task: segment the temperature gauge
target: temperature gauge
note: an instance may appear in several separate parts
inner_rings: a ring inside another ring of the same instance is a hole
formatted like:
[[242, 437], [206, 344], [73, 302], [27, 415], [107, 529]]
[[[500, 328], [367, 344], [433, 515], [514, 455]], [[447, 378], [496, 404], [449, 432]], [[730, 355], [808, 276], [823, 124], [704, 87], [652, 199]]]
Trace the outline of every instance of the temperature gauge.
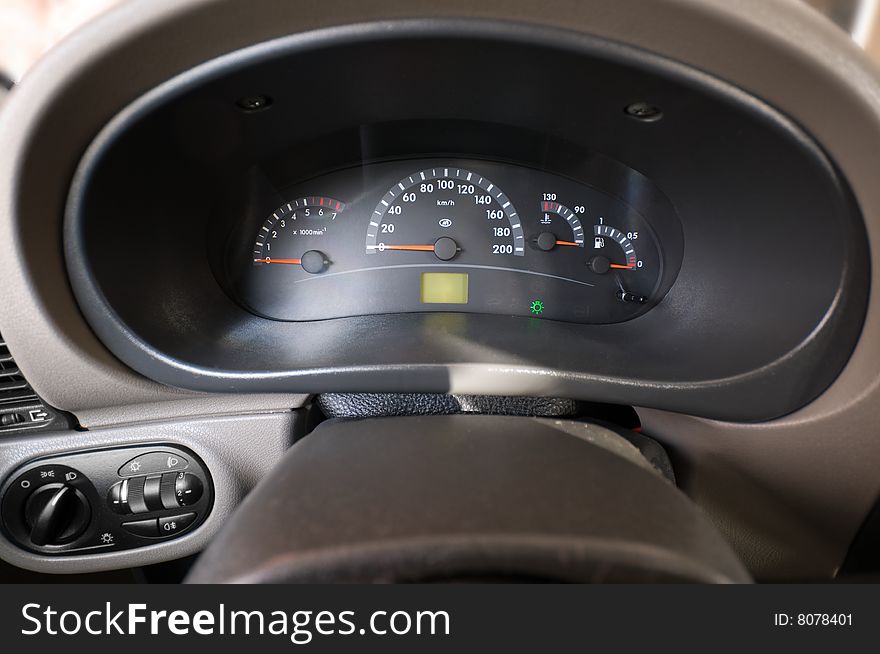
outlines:
[[[557, 202], [542, 201], [543, 216], [540, 221], [542, 226], [548, 229], [539, 233], [535, 240], [537, 247], [545, 251], [550, 251], [557, 247], [584, 247], [584, 230], [577, 216], [567, 207]], [[563, 220], [568, 226], [559, 225]]]

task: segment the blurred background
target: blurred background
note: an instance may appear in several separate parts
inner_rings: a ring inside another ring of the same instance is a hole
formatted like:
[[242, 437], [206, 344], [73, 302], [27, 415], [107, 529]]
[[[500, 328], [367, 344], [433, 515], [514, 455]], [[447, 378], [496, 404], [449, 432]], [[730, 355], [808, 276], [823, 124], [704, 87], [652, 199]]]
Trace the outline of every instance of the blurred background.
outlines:
[[[12, 83], [21, 79], [40, 56], [78, 26], [122, 0], [0, 0], [0, 89], [10, 87]], [[864, 48], [875, 62], [880, 63], [880, 13], [878, 7], [880, 0], [789, 0], [793, 2], [805, 1], [851, 35], [854, 41]]]
[[13, 81], [18, 81], [39, 57], [70, 32], [99, 13], [116, 4], [118, 0], [0, 0], [0, 74]]
[[880, 10], [880, 0], [805, 0], [808, 4], [827, 17], [833, 22], [850, 34], [851, 38], [866, 51], [874, 62], [880, 63]]

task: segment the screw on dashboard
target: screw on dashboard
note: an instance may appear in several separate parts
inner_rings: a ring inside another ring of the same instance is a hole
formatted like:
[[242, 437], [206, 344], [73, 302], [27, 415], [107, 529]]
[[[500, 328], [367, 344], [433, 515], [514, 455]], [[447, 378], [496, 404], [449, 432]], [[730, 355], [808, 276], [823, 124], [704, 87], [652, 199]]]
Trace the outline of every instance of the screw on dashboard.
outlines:
[[636, 102], [626, 106], [624, 110], [626, 114], [638, 120], [645, 122], [652, 122], [660, 120], [663, 116], [662, 110], [658, 107], [645, 102]]
[[272, 105], [273, 100], [270, 96], [264, 95], [257, 95], [240, 98], [236, 102], [236, 106], [245, 112], [250, 113], [266, 109]]

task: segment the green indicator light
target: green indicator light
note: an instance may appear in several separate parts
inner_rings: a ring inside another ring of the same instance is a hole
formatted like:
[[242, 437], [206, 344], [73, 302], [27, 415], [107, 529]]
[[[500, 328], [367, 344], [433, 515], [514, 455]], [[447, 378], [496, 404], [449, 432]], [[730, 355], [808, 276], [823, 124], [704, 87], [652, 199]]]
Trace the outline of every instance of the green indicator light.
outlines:
[[530, 305], [530, 310], [533, 314], [537, 315], [541, 315], [545, 309], [543, 302], [539, 300], [533, 300]]

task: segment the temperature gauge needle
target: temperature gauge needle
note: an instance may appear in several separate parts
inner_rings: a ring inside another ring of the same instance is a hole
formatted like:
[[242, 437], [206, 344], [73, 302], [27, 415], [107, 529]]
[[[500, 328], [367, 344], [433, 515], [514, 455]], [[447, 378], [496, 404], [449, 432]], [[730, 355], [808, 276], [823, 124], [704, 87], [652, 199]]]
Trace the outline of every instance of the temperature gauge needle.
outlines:
[[264, 258], [262, 259], [254, 259], [254, 263], [280, 264], [284, 264], [301, 265], [302, 261], [301, 259], [280, 259]]

